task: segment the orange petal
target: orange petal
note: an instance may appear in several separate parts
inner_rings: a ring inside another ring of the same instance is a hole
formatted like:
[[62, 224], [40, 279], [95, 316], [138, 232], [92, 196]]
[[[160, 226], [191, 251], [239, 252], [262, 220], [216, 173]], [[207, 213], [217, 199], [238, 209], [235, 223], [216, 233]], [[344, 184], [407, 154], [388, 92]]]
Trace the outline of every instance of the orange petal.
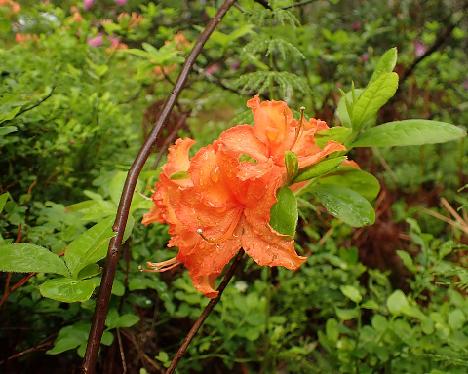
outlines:
[[292, 126], [293, 114], [285, 101], [265, 101], [261, 102], [257, 94], [256, 96], [247, 102], [247, 106], [252, 109], [254, 116], [254, 135], [265, 144], [270, 146], [270, 148], [274, 153], [274, 148], [287, 140], [291, 126]]
[[189, 271], [193, 283], [195, 287], [209, 297], [214, 297], [218, 294], [214, 288], [214, 281], [222, 271], [225, 266], [235, 255], [239, 250], [241, 246], [240, 237], [240, 226], [236, 228], [231, 239], [219, 244], [208, 243], [200, 237], [195, 246], [191, 245], [188, 247], [181, 246], [177, 255], [177, 261], [182, 262]]
[[333, 141], [329, 141], [322, 151], [317, 145], [315, 150], [316, 151], [309, 155], [305, 155], [301, 157], [298, 154], [298, 160], [299, 168], [304, 168], [312, 165], [317, 163], [329, 155], [335, 152], [340, 151], [344, 151], [347, 149], [341, 144]]
[[210, 207], [222, 207], [231, 206], [232, 196], [224, 181], [221, 176], [221, 172], [218, 166], [215, 152], [213, 146], [210, 145], [199, 150], [195, 156], [193, 157], [189, 171], [193, 184], [194, 188], [187, 192], [193, 195], [192, 198], [199, 199], [199, 201]]
[[[169, 151], [167, 164], [163, 167], [163, 171], [169, 179], [170, 177], [177, 172], [184, 171], [188, 171], [190, 164], [189, 155], [189, 151], [195, 141], [189, 138], [180, 139], [180, 138], [176, 140], [175, 144], [169, 147]], [[173, 180], [177, 185], [185, 187], [190, 185], [190, 179], [188, 178], [176, 179]]]
[[340, 166], [353, 168], [360, 169], [360, 167], [355, 161], [351, 160], [344, 160], [341, 164]]
[[258, 265], [263, 266], [282, 266], [295, 271], [302, 263], [306, 261], [306, 257], [298, 256], [294, 249], [293, 240], [286, 236], [277, 233], [266, 224], [254, 225], [246, 220], [243, 223], [242, 245], [247, 254], [249, 254]]
[[253, 127], [248, 125], [238, 125], [227, 130], [221, 133], [217, 141], [215, 141], [214, 146], [216, 151], [220, 151], [231, 154], [235, 157], [240, 157], [243, 155], [247, 155], [258, 161], [266, 161], [269, 156], [267, 146], [263, 143], [255, 136]]

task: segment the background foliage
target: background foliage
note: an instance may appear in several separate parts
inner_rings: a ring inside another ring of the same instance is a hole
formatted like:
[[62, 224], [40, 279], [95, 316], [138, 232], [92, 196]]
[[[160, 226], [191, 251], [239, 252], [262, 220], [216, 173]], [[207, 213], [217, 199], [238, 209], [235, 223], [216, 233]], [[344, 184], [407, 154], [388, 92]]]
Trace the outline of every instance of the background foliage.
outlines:
[[[28, 273], [43, 262], [56, 264], [53, 272], [23, 274], [3, 272], [0, 278], [4, 292], [0, 308], [1, 368], [7, 372], [62, 372], [78, 366], [86, 344], [102, 262], [126, 170], [155, 119], [162, 102], [170, 92], [184, 57], [218, 4], [214, 1], [108, 1], [97, 1], [89, 10], [77, 1], [21, 1], [19, 12], [12, 2], [0, 2], [0, 236], [3, 262], [16, 241], [32, 254], [22, 269]], [[468, 365], [468, 274], [466, 270], [466, 145], [463, 140], [440, 145], [353, 150], [352, 158], [379, 178], [382, 190], [376, 200], [376, 224], [368, 228], [354, 229], [327, 215], [317, 202], [300, 201], [298, 251], [310, 257], [296, 274], [280, 269], [260, 269], [249, 261], [230, 286], [178, 368], [180, 372], [332, 372], [439, 373], [465, 373]], [[333, 125], [341, 123], [335, 114], [342, 91], [365, 86], [380, 55], [393, 46], [398, 48], [399, 91], [379, 115], [380, 123], [415, 117], [461, 124], [467, 123], [466, 26], [463, 1], [297, 1], [270, 1], [273, 11], [252, 0], [242, 0], [228, 14], [200, 56], [164, 135], [194, 136], [199, 147], [210, 142], [230, 124], [253, 121], [244, 101], [257, 91], [267, 98], [286, 99], [294, 109], [304, 105], [308, 113]], [[137, 268], [148, 260], [159, 261], [172, 257], [174, 251], [166, 249], [167, 227], [156, 225], [146, 228], [139, 223], [157, 173], [163, 137], [143, 173], [132, 207], [132, 217], [116, 279], [101, 352], [100, 372], [161, 372], [207, 300], [193, 289], [186, 273], [179, 270], [159, 275], [140, 273]]]

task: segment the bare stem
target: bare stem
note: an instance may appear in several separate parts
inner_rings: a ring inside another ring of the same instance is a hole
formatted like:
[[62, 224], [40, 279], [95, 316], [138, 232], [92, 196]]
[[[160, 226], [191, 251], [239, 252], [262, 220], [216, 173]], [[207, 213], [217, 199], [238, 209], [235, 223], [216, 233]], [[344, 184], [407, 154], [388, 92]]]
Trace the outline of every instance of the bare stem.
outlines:
[[236, 0], [225, 0], [214, 17], [204, 29], [186, 60], [178, 77], [173, 91], [164, 104], [159, 117], [153, 129], [142, 146], [128, 173], [121, 197], [113, 229], [116, 234], [110, 241], [105, 265], [100, 286], [86, 352], [81, 369], [82, 373], [89, 374], [94, 373], [105, 320], [107, 314], [111, 291], [119, 256], [119, 249], [122, 243], [130, 208], [138, 177], [151, 151], [153, 145], [166, 122], [174, 106], [179, 95], [183, 89], [189, 74], [198, 56], [201, 52], [205, 44], [223, 17]]
[[170, 374], [174, 373], [178, 363], [185, 353], [189, 345], [200, 328], [203, 324], [206, 319], [210, 314], [220, 299], [223, 292], [225, 288], [229, 282], [232, 278], [235, 272], [241, 261], [245, 251], [241, 248], [231, 265], [217, 289], [218, 295], [209, 302], [200, 316], [195, 322], [187, 334], [184, 339], [165, 374]]

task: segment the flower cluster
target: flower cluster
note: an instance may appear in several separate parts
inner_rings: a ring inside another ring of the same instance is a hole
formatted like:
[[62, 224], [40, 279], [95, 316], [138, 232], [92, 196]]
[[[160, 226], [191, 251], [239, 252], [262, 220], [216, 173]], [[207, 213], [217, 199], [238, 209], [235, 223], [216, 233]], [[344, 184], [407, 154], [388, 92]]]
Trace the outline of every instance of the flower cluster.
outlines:
[[276, 192], [288, 183], [285, 152], [292, 151], [296, 156], [299, 168], [305, 168], [317, 163], [332, 153], [346, 149], [342, 144], [330, 140], [322, 149], [315, 142], [315, 132], [329, 130], [326, 122], [314, 119], [305, 120], [303, 116], [298, 120], [294, 119], [291, 110], [284, 101], [262, 101], [256, 96], [246, 103], [253, 110], [254, 126], [239, 125], [224, 131], [214, 143], [199, 150], [193, 158], [189, 160], [189, 151], [194, 142], [191, 138], [179, 139], [169, 150], [168, 162], [163, 168], [152, 198], [154, 204], [150, 212], [144, 215], [143, 224], [157, 222], [170, 224], [170, 245], [178, 248], [177, 256], [173, 259], [159, 263], [148, 263], [149, 270], [159, 272], [171, 269], [181, 264], [187, 268], [195, 287], [210, 298], [218, 294], [214, 287], [214, 282], [225, 266], [241, 248], [260, 266], [282, 266], [292, 270], [297, 269], [306, 259], [295, 252], [292, 237], [275, 231], [270, 225], [270, 210], [277, 201]]

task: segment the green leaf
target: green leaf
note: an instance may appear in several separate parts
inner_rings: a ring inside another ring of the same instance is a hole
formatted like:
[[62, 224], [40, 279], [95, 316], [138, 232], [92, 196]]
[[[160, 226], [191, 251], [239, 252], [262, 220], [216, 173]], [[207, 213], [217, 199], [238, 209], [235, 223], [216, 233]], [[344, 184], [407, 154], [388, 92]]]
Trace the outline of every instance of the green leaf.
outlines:
[[[351, 128], [351, 122], [350, 113], [352, 113], [352, 108], [354, 103], [353, 100], [353, 92], [344, 93], [344, 92], [338, 103], [335, 115], [337, 116], [342, 126], [347, 128]], [[354, 94], [355, 98], [359, 98], [359, 97], [365, 89], [355, 89]]]
[[57, 355], [69, 350], [77, 348], [81, 345], [86, 344], [89, 333], [90, 327], [90, 323], [79, 322], [73, 325], [67, 326], [60, 329], [57, 339], [55, 340], [54, 347], [46, 352], [49, 355]]
[[134, 325], [139, 321], [139, 317], [133, 314], [126, 314], [119, 316], [119, 315], [116, 309], [111, 309], [107, 315], [105, 324], [109, 329], [116, 328], [126, 327], [130, 327]]
[[88, 265], [96, 262], [105, 257], [107, 250], [109, 239], [113, 237], [114, 235], [112, 228], [113, 217], [109, 217], [86, 231], [66, 247], [64, 258], [73, 278], [76, 278], [81, 269], [82, 269]]
[[296, 175], [298, 171], [298, 161], [296, 156], [294, 152], [290, 151], [286, 151], [288, 152], [285, 152], [285, 166], [286, 164], [288, 182], [292, 181]]
[[10, 196], [11, 195], [7, 192], [6, 192], [1, 195], [0, 196], [0, 214], [3, 210], [3, 208], [4, 208], [7, 201]]
[[417, 119], [404, 120], [386, 123], [365, 131], [352, 145], [354, 147], [381, 147], [404, 146], [441, 143], [462, 138], [466, 135], [466, 131], [463, 129], [445, 122]]
[[407, 269], [414, 273], [416, 272], [416, 269], [413, 263], [413, 261], [410, 255], [407, 251], [402, 250], [398, 250], [396, 251], [398, 255]]
[[408, 300], [405, 294], [400, 290], [396, 290], [388, 297], [387, 302], [387, 306], [391, 314], [395, 315], [399, 315], [404, 314], [404, 312], [408, 310], [410, 307]]
[[396, 47], [394, 47], [385, 52], [379, 59], [374, 69], [370, 82], [375, 81], [378, 77], [384, 73], [388, 73], [392, 72], [396, 65], [398, 52]]
[[359, 316], [359, 309], [343, 309], [335, 308], [335, 312], [338, 318], [342, 320], [348, 320], [352, 319], [360, 317]]
[[10, 133], [18, 131], [18, 128], [15, 126], [3, 126], [5, 127], [0, 127], [0, 137], [3, 136], [4, 136]]
[[348, 298], [357, 304], [361, 302], [362, 300], [362, 296], [360, 292], [356, 287], [349, 285], [343, 285], [345, 286], [340, 286], [340, 289], [343, 294]]
[[322, 203], [332, 215], [353, 227], [360, 227], [372, 224], [375, 219], [375, 213], [369, 201], [356, 192], [348, 188], [329, 184], [318, 185], [313, 186], [311, 190], [320, 203]]
[[18, 106], [8, 111], [1, 113], [0, 114], [0, 124], [6, 121], [9, 121], [15, 118], [18, 113], [20, 112], [21, 108], [21, 106]]
[[350, 135], [352, 131], [350, 128], [337, 126], [332, 128], [328, 130], [323, 130], [316, 133], [315, 138], [316, 143], [321, 149], [330, 141], [335, 141], [340, 143], [344, 143]]
[[59, 278], [57, 279], [48, 280], [39, 286], [40, 293], [45, 297], [55, 300], [68, 303], [77, 302], [82, 302], [90, 299], [95, 289], [99, 283], [99, 278], [95, 278], [84, 280], [75, 280], [68, 278]]
[[37, 245], [24, 243], [0, 244], [0, 271], [11, 272], [30, 273], [30, 272], [59, 274], [65, 276], [69, 276], [68, 270], [61, 258], [56, 254], [43, 247]]
[[346, 160], [346, 156], [342, 156], [334, 158], [325, 160], [306, 169], [302, 169], [298, 174], [294, 180], [294, 183], [303, 181], [308, 180], [312, 178], [326, 174], [335, 169], [345, 160]]
[[280, 233], [285, 235], [294, 236], [298, 218], [297, 203], [295, 196], [289, 187], [286, 186], [281, 188], [277, 191], [277, 203], [271, 208], [270, 215], [270, 224], [273, 229]]
[[450, 328], [454, 331], [455, 331], [462, 328], [466, 320], [466, 319], [462, 311], [458, 309], [454, 309], [456, 310], [451, 311], [448, 316], [448, 321]]
[[318, 183], [324, 185], [335, 185], [348, 188], [358, 193], [370, 201], [373, 201], [377, 196], [380, 189], [380, 185], [377, 179], [371, 174], [363, 170], [354, 168], [344, 167], [346, 168], [341, 168], [332, 174], [321, 177]]
[[374, 80], [376, 81], [371, 82], [365, 90], [359, 97], [353, 106], [351, 121], [353, 130], [360, 130], [366, 122], [375, 118], [378, 111], [396, 92], [398, 85], [398, 74], [391, 72], [393, 73], [384, 73]]

